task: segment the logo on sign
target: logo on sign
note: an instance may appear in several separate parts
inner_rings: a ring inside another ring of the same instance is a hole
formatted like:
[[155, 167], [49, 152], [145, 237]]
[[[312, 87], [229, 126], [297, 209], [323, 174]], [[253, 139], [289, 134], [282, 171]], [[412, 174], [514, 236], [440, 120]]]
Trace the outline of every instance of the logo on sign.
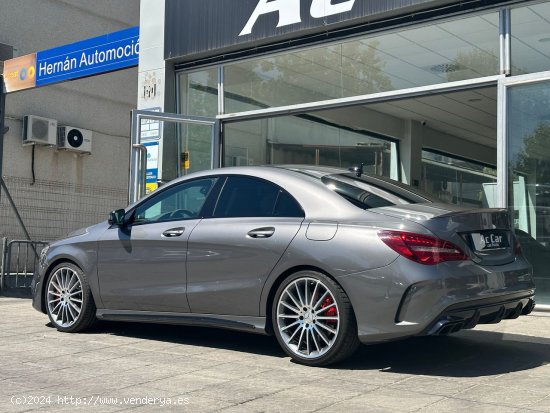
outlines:
[[148, 72], [144, 74], [144, 78], [142, 86], [142, 98], [147, 101], [156, 98], [158, 93], [160, 92], [160, 87], [161, 81], [160, 77], [158, 77], [155, 72]]
[[[277, 27], [281, 27], [302, 22], [300, 10], [300, 0], [260, 0], [248, 21], [238, 36], [251, 34], [254, 26], [259, 17], [266, 14], [278, 12], [279, 17]], [[312, 0], [310, 11], [311, 18], [322, 18], [351, 11], [355, 3], [355, 0], [349, 0], [332, 5], [332, 0]]]
[[11, 59], [4, 62], [4, 77], [7, 93], [28, 88], [36, 86], [35, 72], [36, 58], [36, 53], [32, 54], [26, 55]]
[[494, 234], [487, 235], [479, 234], [479, 249], [490, 248], [496, 248], [501, 246], [503, 237], [502, 235], [498, 235]]

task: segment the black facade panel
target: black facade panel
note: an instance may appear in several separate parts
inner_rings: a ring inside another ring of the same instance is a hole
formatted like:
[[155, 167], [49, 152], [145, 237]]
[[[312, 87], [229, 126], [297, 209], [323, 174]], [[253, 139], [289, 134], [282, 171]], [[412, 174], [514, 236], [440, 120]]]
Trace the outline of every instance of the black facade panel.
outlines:
[[[439, 7], [450, 4], [457, 4], [463, 2], [448, 0], [331, 0], [290, 0], [293, 4], [300, 3], [300, 15], [292, 14], [299, 23], [276, 27], [279, 20], [279, 11], [273, 11], [259, 15], [253, 26], [251, 34], [240, 35], [258, 5], [277, 2], [289, 4], [287, 0], [166, 0], [165, 33], [165, 59], [180, 58], [184, 61], [199, 58], [214, 56], [238, 50], [248, 49], [262, 45], [298, 38], [302, 36], [355, 25], [386, 18]], [[320, 18], [311, 17], [311, 9], [313, 1], [318, 4], [327, 3], [331, 5], [346, 4], [353, 7], [349, 11]]]
[[8, 60], [13, 58], [13, 48], [12, 46], [1, 43], [0, 44], [0, 61], [3, 61]]

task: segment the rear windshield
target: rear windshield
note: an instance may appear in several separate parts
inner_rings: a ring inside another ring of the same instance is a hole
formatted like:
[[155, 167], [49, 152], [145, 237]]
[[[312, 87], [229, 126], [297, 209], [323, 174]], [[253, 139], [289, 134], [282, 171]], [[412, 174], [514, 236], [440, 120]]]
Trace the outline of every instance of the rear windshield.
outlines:
[[336, 174], [323, 176], [321, 180], [326, 186], [359, 208], [366, 209], [398, 205], [435, 202], [435, 199], [430, 196], [403, 184], [387, 179], [364, 175], [358, 177], [353, 174]]

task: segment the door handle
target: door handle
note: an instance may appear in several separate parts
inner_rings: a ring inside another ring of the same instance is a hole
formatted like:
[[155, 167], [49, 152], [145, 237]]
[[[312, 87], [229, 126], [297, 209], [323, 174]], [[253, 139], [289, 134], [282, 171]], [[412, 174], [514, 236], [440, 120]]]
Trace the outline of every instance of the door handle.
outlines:
[[163, 237], [176, 237], [180, 236], [184, 233], [185, 229], [184, 227], [180, 227], [176, 228], [172, 228], [165, 231], [162, 234]]
[[259, 228], [252, 230], [247, 233], [247, 236], [251, 238], [267, 238], [271, 237], [274, 233], [276, 228], [272, 227], [262, 227], [264, 228]]

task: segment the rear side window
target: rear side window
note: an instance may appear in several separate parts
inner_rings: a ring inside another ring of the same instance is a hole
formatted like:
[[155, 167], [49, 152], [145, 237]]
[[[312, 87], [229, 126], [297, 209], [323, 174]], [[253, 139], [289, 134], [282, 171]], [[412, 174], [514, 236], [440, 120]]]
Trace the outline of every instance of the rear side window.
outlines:
[[392, 206], [403, 202], [396, 202], [395, 197], [390, 194], [385, 194], [375, 188], [370, 188], [366, 185], [349, 180], [344, 180], [329, 176], [321, 177], [322, 182], [329, 188], [356, 206], [362, 209], [369, 209], [381, 207]]
[[275, 207], [273, 216], [278, 217], [305, 217], [304, 213], [302, 209], [295, 199], [287, 192], [279, 188], [279, 193], [277, 201]]
[[241, 217], [303, 217], [304, 215], [301, 208], [291, 195], [273, 183], [261, 179], [239, 176], [230, 176], [227, 180], [222, 190], [215, 208], [213, 216], [218, 218]]

